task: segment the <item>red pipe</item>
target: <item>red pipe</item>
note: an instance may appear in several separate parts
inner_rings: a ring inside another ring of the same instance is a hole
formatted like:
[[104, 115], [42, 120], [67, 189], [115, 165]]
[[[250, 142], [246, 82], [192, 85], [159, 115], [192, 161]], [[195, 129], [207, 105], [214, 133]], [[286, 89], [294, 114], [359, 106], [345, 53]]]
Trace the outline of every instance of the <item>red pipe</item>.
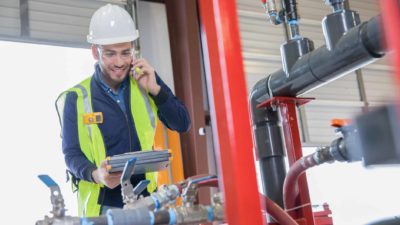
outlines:
[[278, 205], [273, 201], [271, 199], [264, 195], [260, 194], [260, 198], [264, 201], [265, 201], [263, 205], [265, 205], [267, 213], [271, 216], [281, 225], [298, 225], [298, 223], [286, 212]]
[[316, 165], [318, 165], [317, 164], [313, 158], [313, 154], [303, 157], [295, 162], [290, 169], [285, 179], [283, 189], [283, 194], [285, 210], [289, 211], [295, 207], [296, 207], [296, 199], [298, 195], [298, 186], [297, 181], [300, 175], [306, 170]]
[[197, 183], [198, 188], [203, 187], [217, 187], [219, 186], [218, 181], [218, 179], [216, 178], [212, 178], [214, 179], [211, 179], [203, 181]]
[[[399, 42], [400, 32], [399, 24], [400, 16], [400, 2], [397, 0], [385, 0], [380, 2], [380, 6], [382, 11], [381, 16], [382, 14], [382, 22], [387, 45], [387, 46], [393, 54], [389, 54], [389, 59], [394, 68], [395, 78], [397, 82], [398, 88], [400, 85], [400, 40]], [[400, 94], [398, 91], [397, 95], [398, 99], [398, 103], [400, 103]]]

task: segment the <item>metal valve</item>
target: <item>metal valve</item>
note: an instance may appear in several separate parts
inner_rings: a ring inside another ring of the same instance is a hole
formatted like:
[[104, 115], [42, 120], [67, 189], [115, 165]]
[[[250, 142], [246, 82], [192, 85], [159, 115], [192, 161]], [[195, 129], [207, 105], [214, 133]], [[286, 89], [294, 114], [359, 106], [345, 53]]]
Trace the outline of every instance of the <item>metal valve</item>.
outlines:
[[143, 180], [138, 183], [134, 189], [130, 181], [131, 176], [134, 174], [135, 166], [137, 159], [138, 158], [132, 158], [126, 162], [121, 178], [121, 192], [124, 204], [124, 209], [132, 208], [134, 206], [133, 205], [140, 195], [147, 187], [150, 182], [149, 180]]

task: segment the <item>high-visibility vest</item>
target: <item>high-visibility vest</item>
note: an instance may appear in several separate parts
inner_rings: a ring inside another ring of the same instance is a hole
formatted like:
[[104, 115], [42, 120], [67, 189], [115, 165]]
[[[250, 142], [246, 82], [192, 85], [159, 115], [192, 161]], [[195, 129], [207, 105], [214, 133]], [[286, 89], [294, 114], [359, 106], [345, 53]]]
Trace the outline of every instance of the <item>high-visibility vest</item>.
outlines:
[[[67, 93], [74, 92], [78, 95], [76, 104], [77, 110], [77, 123], [80, 147], [87, 159], [98, 167], [102, 161], [106, 159], [106, 153], [104, 141], [100, 130], [97, 124], [85, 125], [83, 121], [84, 115], [88, 113], [92, 113], [91, 92], [90, 85], [92, 77], [89, 77], [74, 87], [60, 94], [56, 102], [57, 108], [59, 114], [63, 113], [63, 107]], [[131, 112], [135, 127], [140, 143], [142, 151], [151, 150], [153, 145], [156, 124], [157, 108], [154, 102], [146, 92], [145, 92], [131, 76], [130, 81], [130, 94], [131, 108]], [[98, 204], [100, 189], [104, 185], [89, 182], [84, 180], [80, 180], [78, 186], [78, 204], [79, 216], [87, 216], [85, 217], [98, 216], [100, 213], [101, 205]], [[147, 188], [149, 193], [153, 192], [157, 188], [156, 179], [157, 173], [145, 173], [146, 178], [150, 183]], [[63, 124], [62, 115], [60, 116], [61, 127]], [[60, 105], [62, 108], [60, 111]]]

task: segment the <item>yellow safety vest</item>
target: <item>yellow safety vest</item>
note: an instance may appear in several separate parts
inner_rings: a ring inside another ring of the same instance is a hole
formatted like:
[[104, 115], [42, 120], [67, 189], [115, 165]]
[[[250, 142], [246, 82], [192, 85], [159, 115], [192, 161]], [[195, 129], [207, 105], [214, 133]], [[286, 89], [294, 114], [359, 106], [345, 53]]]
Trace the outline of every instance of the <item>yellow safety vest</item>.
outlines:
[[[67, 93], [74, 92], [77, 94], [77, 114], [78, 132], [80, 147], [87, 159], [98, 167], [102, 161], [106, 158], [106, 153], [104, 141], [100, 130], [97, 124], [85, 125], [83, 121], [84, 114], [92, 113], [91, 94], [90, 84], [92, 77], [89, 77], [74, 87], [60, 94], [56, 102], [59, 113], [63, 113], [63, 107]], [[130, 80], [130, 95], [131, 107], [131, 111], [132, 117], [135, 122], [135, 127], [141, 146], [142, 151], [152, 150], [155, 132], [157, 112], [157, 108], [154, 102], [144, 90], [138, 86], [137, 82], [131, 77]], [[80, 180], [78, 186], [78, 204], [79, 216], [91, 217], [100, 215], [101, 205], [98, 204], [100, 189], [104, 185], [89, 182], [84, 180]], [[153, 192], [157, 188], [156, 179], [157, 174], [155, 172], [151, 173], [146, 173], [146, 178], [150, 183], [147, 188], [149, 193]], [[60, 117], [61, 126], [63, 125], [62, 114]]]

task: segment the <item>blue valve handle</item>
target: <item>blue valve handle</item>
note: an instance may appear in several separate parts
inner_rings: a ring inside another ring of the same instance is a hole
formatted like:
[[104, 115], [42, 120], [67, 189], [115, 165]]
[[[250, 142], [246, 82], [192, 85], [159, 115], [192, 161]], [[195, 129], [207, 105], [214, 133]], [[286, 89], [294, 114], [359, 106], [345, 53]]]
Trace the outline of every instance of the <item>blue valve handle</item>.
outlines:
[[141, 180], [136, 186], [133, 190], [134, 195], [137, 196], [145, 190], [150, 182], [149, 180]]
[[133, 175], [135, 166], [137, 159], [136, 157], [133, 158], [127, 161], [124, 167], [123, 172], [121, 178], [121, 183], [123, 183], [123, 182], [131, 179], [129, 178]]
[[46, 175], [38, 175], [39, 179], [48, 187], [54, 187], [54, 186], [58, 187], [58, 185], [50, 176]]

